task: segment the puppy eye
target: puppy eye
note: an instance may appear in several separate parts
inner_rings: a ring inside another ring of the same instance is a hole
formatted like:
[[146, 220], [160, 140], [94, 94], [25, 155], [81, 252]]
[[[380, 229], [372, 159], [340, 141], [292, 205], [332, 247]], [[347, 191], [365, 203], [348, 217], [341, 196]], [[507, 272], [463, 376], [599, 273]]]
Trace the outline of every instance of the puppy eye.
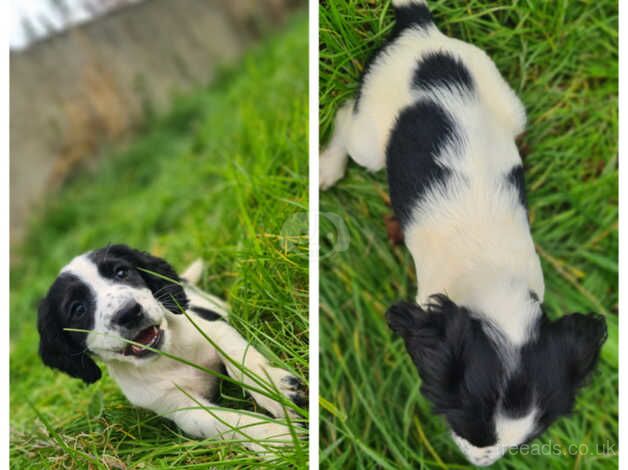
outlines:
[[121, 280], [126, 279], [128, 276], [128, 268], [127, 268], [123, 266], [120, 266], [115, 269], [114, 274], [115, 278]]
[[79, 318], [83, 316], [86, 312], [87, 310], [85, 306], [82, 302], [81, 302], [76, 301], [71, 304], [70, 309], [70, 313], [73, 318]]

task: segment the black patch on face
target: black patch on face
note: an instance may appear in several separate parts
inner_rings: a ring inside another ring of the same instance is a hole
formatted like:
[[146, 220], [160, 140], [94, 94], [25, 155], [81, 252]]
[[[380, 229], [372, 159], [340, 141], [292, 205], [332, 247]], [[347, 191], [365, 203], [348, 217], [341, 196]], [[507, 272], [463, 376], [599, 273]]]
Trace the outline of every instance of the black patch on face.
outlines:
[[444, 52], [437, 52], [429, 54], [422, 59], [415, 70], [413, 77], [413, 85], [418, 89], [430, 89], [438, 87], [449, 89], [451, 91], [462, 91], [471, 92], [473, 89], [473, 80], [468, 70], [461, 61], [449, 54]]
[[427, 191], [438, 185], [445, 185], [451, 174], [451, 170], [438, 163], [436, 159], [446, 144], [456, 139], [455, 125], [451, 117], [442, 107], [431, 101], [421, 100], [403, 110], [399, 116], [390, 136], [386, 152], [390, 198], [394, 211], [403, 229], [410, 222], [413, 210]]
[[484, 332], [480, 320], [475, 319], [467, 309], [458, 306], [444, 295], [432, 296], [430, 307], [426, 310], [413, 303], [401, 302], [391, 307], [386, 314], [390, 328], [401, 336], [422, 380], [421, 392], [432, 404], [436, 413], [443, 414], [452, 430], [476, 447], [493, 446], [497, 441], [493, 417], [499, 400], [500, 382], [505, 371], [494, 345]]
[[100, 370], [94, 361], [89, 357], [86, 344], [87, 333], [65, 331], [64, 328], [91, 330], [94, 324], [95, 301], [93, 294], [88, 286], [77, 277], [68, 273], [64, 273], [57, 278], [40, 304], [38, 312], [38, 321], [37, 325], [40, 336], [39, 353], [43, 361], [47, 366], [58, 369], [74, 377], [80, 378], [87, 383], [92, 383], [98, 380], [101, 376]]
[[[120, 256], [118, 251], [112, 251], [106, 248], [97, 250], [89, 254], [88, 257], [96, 266], [99, 273], [102, 277], [113, 281], [117, 283], [124, 284], [134, 287], [147, 287], [146, 283], [133, 262], [133, 260]], [[124, 276], [120, 276], [121, 273], [125, 273]]]
[[389, 46], [395, 42], [406, 29], [412, 27], [423, 28], [433, 24], [432, 16], [426, 5], [407, 5], [395, 9], [395, 23], [391, 33], [384, 43], [371, 56], [366, 62], [359, 82], [359, 86], [354, 105], [354, 112], [358, 113], [364, 79], [369, 73], [373, 63], [381, 56], [385, 54]]
[[529, 377], [520, 369], [510, 378], [504, 392], [502, 403], [502, 412], [507, 416], [514, 419], [526, 416], [531, 410], [533, 405], [534, 391], [532, 385], [529, 381]]
[[527, 209], [527, 197], [525, 188], [524, 177], [524, 171], [522, 165], [515, 165], [510, 171], [507, 176], [508, 183], [514, 188], [518, 195], [519, 201], [523, 207]]
[[[188, 300], [183, 289], [180, 285], [181, 281], [175, 270], [164, 260], [148, 253], [133, 249], [125, 245], [118, 244], [109, 246], [93, 251], [88, 257], [96, 264], [100, 274], [117, 282], [125, 283], [134, 286], [145, 286], [149, 288], [155, 297], [166, 309], [175, 314], [180, 314], [182, 309], [188, 309]], [[128, 277], [124, 279], [115, 278], [116, 269], [121, 266], [129, 267]]]
[[211, 310], [204, 308], [196, 306], [191, 306], [190, 310], [197, 314], [202, 318], [209, 321], [214, 321], [223, 320], [222, 316], [215, 312]]

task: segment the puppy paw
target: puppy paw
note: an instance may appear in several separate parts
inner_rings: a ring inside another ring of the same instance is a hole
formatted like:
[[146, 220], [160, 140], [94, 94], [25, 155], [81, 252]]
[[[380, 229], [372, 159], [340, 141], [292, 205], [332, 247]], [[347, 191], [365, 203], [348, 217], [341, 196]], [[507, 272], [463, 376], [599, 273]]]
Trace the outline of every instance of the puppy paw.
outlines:
[[346, 162], [344, 156], [339, 156], [333, 153], [330, 149], [322, 154], [319, 161], [319, 185], [321, 189], [325, 190], [335, 185], [344, 175], [346, 166]]
[[[303, 384], [300, 380], [284, 369], [276, 368], [266, 368], [264, 378], [272, 383], [272, 388], [275, 389], [293, 403], [302, 408], [307, 407], [307, 393]], [[255, 399], [258, 404], [268, 411], [275, 417], [286, 417], [286, 411], [292, 419], [298, 418], [298, 414], [288, 407], [283, 404], [264, 395], [256, 394]]]
[[284, 376], [281, 380], [282, 385], [280, 389], [285, 396], [298, 406], [302, 408], [307, 407], [307, 393], [304, 385], [299, 378], [298, 378], [289, 374]]

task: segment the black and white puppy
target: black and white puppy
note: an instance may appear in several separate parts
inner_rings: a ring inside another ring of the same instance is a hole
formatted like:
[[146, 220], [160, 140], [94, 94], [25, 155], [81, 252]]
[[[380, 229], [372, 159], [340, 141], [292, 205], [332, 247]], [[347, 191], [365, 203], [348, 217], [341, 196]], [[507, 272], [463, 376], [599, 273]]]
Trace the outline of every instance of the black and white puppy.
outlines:
[[[262, 452], [269, 447], [291, 443], [290, 427], [284, 422], [270, 419], [262, 415], [221, 408], [210, 401], [217, 391], [218, 382], [215, 376], [145, 348], [151, 348], [218, 372], [225, 370], [232, 377], [254, 389], [250, 393], [256, 402], [275, 417], [285, 418], [287, 406], [267, 396], [269, 390], [277, 391], [301, 406], [306, 399], [299, 380], [286, 370], [274, 367], [227, 322], [227, 307], [224, 302], [193, 287], [201, 276], [202, 262], [193, 263], [180, 278], [166, 261], [123, 245], [112, 245], [78, 256], [64, 267], [40, 305], [38, 314], [39, 352], [44, 363], [91, 384], [101, 378], [101, 371], [92, 356], [99, 358], [107, 365], [107, 370], [133, 405], [151, 410], [174, 421], [181, 430], [193, 437], [206, 438], [239, 439], [252, 449]], [[202, 334], [182, 312], [182, 308], [192, 317]], [[67, 330], [84, 330], [88, 333]]]
[[445, 36], [436, 28], [424, 0], [393, 0], [396, 22], [392, 35], [365, 69], [357, 98], [346, 103], [337, 114], [333, 137], [320, 159], [320, 186], [327, 189], [343, 176], [348, 156], [372, 172], [387, 167], [391, 201], [402, 228], [406, 244], [413, 257], [418, 280], [417, 304], [399, 303], [386, 313], [391, 328], [402, 337], [422, 379], [422, 393], [448, 421], [454, 440], [469, 461], [480, 466], [493, 463], [509, 449], [535, 438], [560, 416], [570, 412], [577, 391], [593, 369], [606, 336], [606, 324], [602, 316], [572, 314], [551, 322], [542, 311], [544, 279], [528, 223], [521, 159], [514, 140], [524, 129], [526, 119], [524, 107], [487, 55], [475, 46]]

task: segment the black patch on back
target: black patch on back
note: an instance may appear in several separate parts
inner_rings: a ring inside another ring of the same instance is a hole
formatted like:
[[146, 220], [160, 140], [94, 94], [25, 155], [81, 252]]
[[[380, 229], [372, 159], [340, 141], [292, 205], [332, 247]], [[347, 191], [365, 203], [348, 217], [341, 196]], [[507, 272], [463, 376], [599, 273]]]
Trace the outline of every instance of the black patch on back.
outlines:
[[525, 188], [524, 177], [524, 171], [522, 165], [515, 165], [510, 171], [507, 176], [508, 183], [513, 186], [518, 195], [519, 200], [522, 205], [527, 209], [527, 197]]
[[381, 55], [385, 54], [389, 46], [394, 43], [407, 28], [414, 27], [422, 28], [433, 24], [432, 16], [426, 5], [408, 5], [395, 9], [395, 23], [390, 35], [385, 41], [368, 59], [365, 63], [359, 82], [359, 86], [354, 105], [354, 111], [356, 114], [359, 110], [359, 104], [361, 97], [364, 80], [369, 73], [372, 65]]
[[473, 91], [473, 80], [466, 66], [459, 60], [450, 54], [443, 52], [435, 52], [427, 55], [420, 61], [413, 75], [413, 83], [414, 87], [422, 89], [429, 89], [437, 87], [443, 87], [453, 91]]
[[414, 209], [426, 191], [440, 184], [445, 184], [452, 171], [438, 164], [435, 159], [450, 140], [455, 139], [455, 126], [453, 120], [445, 110], [434, 102], [422, 100], [404, 109], [399, 116], [390, 136], [386, 152], [390, 198], [394, 211], [403, 229], [407, 225]]
[[217, 313], [211, 310], [201, 307], [195, 306], [191, 306], [190, 310], [197, 314], [202, 318], [209, 321], [214, 321], [221, 320], [224, 318]]

